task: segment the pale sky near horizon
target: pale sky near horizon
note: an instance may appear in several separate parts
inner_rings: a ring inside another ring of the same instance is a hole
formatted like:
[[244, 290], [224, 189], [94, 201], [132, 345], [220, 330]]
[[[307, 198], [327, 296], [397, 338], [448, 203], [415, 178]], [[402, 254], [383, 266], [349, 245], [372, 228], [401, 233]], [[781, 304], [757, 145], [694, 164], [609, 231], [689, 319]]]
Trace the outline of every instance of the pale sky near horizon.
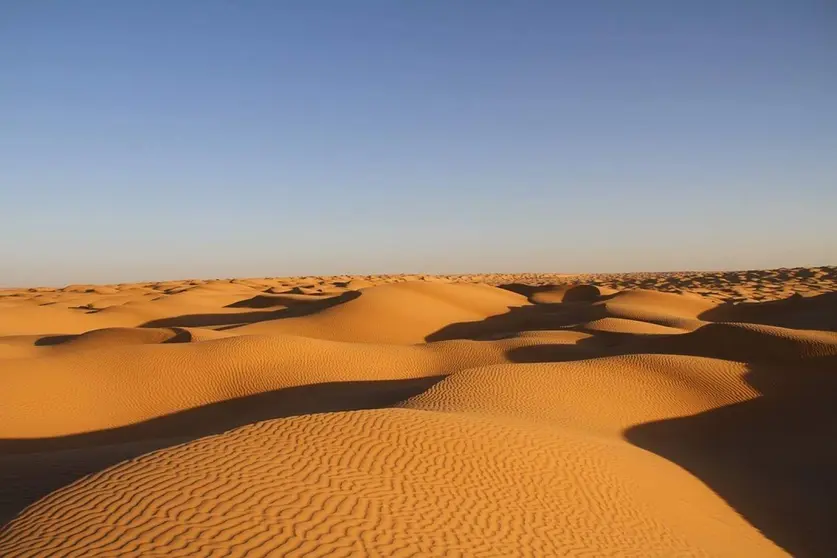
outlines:
[[573, 272], [748, 268], [837, 264], [837, 2], [828, 0], [744, 1], [477, 1], [186, 1], [0, 0], [0, 285], [50, 285], [191, 278], [384, 273], [440, 273], [536, 271]]

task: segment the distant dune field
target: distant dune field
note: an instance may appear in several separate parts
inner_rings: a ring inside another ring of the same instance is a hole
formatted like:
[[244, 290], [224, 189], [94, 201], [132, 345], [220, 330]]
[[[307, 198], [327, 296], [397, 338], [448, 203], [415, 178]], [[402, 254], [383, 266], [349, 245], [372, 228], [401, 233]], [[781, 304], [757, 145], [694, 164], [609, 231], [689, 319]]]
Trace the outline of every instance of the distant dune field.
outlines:
[[837, 556], [837, 270], [833, 267], [748, 271], [604, 275], [494, 274], [463, 276], [390, 276], [196, 280], [0, 290], [0, 526], [0, 557], [127, 556], [662, 556]]

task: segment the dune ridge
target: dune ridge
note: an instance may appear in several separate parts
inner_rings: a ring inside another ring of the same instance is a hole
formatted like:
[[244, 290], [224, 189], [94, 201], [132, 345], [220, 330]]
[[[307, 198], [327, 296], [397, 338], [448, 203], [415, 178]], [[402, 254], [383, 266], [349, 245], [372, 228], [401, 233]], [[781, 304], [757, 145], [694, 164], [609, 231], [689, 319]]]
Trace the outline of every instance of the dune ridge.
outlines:
[[734, 272], [600, 275], [352, 276], [176, 281], [0, 290], [0, 523], [0, 556], [631, 556], [824, 556], [837, 554], [833, 535], [837, 422], [837, 267]]

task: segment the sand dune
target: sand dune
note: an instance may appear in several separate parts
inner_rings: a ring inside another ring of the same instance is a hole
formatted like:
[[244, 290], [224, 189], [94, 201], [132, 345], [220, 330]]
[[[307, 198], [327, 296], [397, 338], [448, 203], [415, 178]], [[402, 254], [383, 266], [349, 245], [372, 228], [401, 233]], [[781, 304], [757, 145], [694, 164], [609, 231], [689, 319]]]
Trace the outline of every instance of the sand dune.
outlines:
[[68, 286], [0, 291], [0, 522], [0, 556], [628, 556], [825, 556], [837, 554], [834, 468], [837, 464], [837, 410], [837, 267], [736, 272], [581, 276], [540, 275], [305, 277]]

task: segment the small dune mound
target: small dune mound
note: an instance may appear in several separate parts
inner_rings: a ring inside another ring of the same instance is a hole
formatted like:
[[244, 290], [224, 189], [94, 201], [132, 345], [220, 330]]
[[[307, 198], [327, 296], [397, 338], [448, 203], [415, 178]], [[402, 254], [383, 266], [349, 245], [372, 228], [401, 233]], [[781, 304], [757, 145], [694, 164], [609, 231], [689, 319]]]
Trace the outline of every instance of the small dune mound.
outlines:
[[322, 288], [315, 285], [298, 285], [284, 290], [278, 291], [278, 294], [295, 295], [318, 295], [322, 294]]
[[287, 291], [287, 288], [282, 286], [271, 286], [262, 291], [266, 294], [270, 295], [277, 294], [281, 294]]
[[514, 283], [502, 285], [503, 289], [525, 296], [533, 303], [542, 304], [551, 304], [567, 302], [593, 302], [604, 294], [611, 294], [610, 288], [603, 291], [600, 287], [588, 284], [574, 285], [570, 284], [548, 285], [533, 285]]
[[686, 318], [697, 318], [706, 312], [717, 307], [717, 303], [711, 300], [702, 297], [640, 289], [618, 292], [610, 298], [605, 304], [608, 310], [627, 316], [632, 312], [643, 315], [656, 314]]
[[359, 290], [367, 288], [373, 286], [373, 283], [369, 281], [360, 279], [355, 279], [347, 282], [343, 285], [346, 289], [353, 290]]
[[677, 328], [650, 322], [611, 317], [590, 321], [583, 326], [586, 331], [606, 332], [632, 334], [656, 335], [684, 333], [684, 330]]
[[573, 285], [571, 286], [558, 286], [544, 290], [540, 290], [534, 293], [529, 297], [531, 302], [540, 304], [557, 303], [588, 302], [593, 302], [603, 295], [599, 287], [592, 285]]
[[281, 295], [263, 294], [235, 302], [226, 306], [230, 308], [253, 308], [258, 309], [282, 307], [286, 307], [287, 305], [288, 298]]
[[233, 293], [246, 292], [250, 289], [246, 285], [242, 285], [238, 283], [229, 281], [208, 281], [192, 287], [191, 292], [196, 294], [207, 293]]
[[292, 294], [261, 294], [253, 297], [238, 301], [230, 304], [225, 307], [230, 308], [251, 308], [255, 309], [276, 308], [286, 308], [303, 305], [322, 303], [328, 300], [332, 300], [332, 302], [339, 302], [334, 298], [340, 295], [314, 295]]
[[107, 328], [94, 330], [76, 335], [68, 335], [46, 336], [35, 340], [35, 346], [52, 346], [65, 351], [80, 350], [99, 350], [113, 347], [197, 342], [229, 337], [222, 332], [197, 328], [187, 328], [174, 327], [170, 328]]
[[171, 329], [129, 328], [103, 328], [76, 335], [45, 337], [39, 340], [35, 345], [50, 346], [59, 346], [63, 349], [98, 349], [106, 347], [145, 344], [155, 344], [169, 342], [177, 337], [180, 332]]
[[721, 406], [751, 399], [760, 394], [743, 380], [747, 370], [746, 365], [713, 359], [667, 355], [632, 355], [548, 364], [501, 364], [456, 372], [424, 393], [406, 402], [405, 407], [434, 411], [476, 413], [485, 415], [515, 417], [602, 434], [618, 436], [623, 429], [637, 423], [687, 415]]
[[96, 291], [97, 286], [88, 284], [71, 284], [63, 287], [59, 290], [65, 293], [92, 293]]
[[85, 291], [88, 293], [92, 293], [100, 295], [110, 295], [119, 293], [119, 290], [116, 288], [108, 286], [97, 286]]

